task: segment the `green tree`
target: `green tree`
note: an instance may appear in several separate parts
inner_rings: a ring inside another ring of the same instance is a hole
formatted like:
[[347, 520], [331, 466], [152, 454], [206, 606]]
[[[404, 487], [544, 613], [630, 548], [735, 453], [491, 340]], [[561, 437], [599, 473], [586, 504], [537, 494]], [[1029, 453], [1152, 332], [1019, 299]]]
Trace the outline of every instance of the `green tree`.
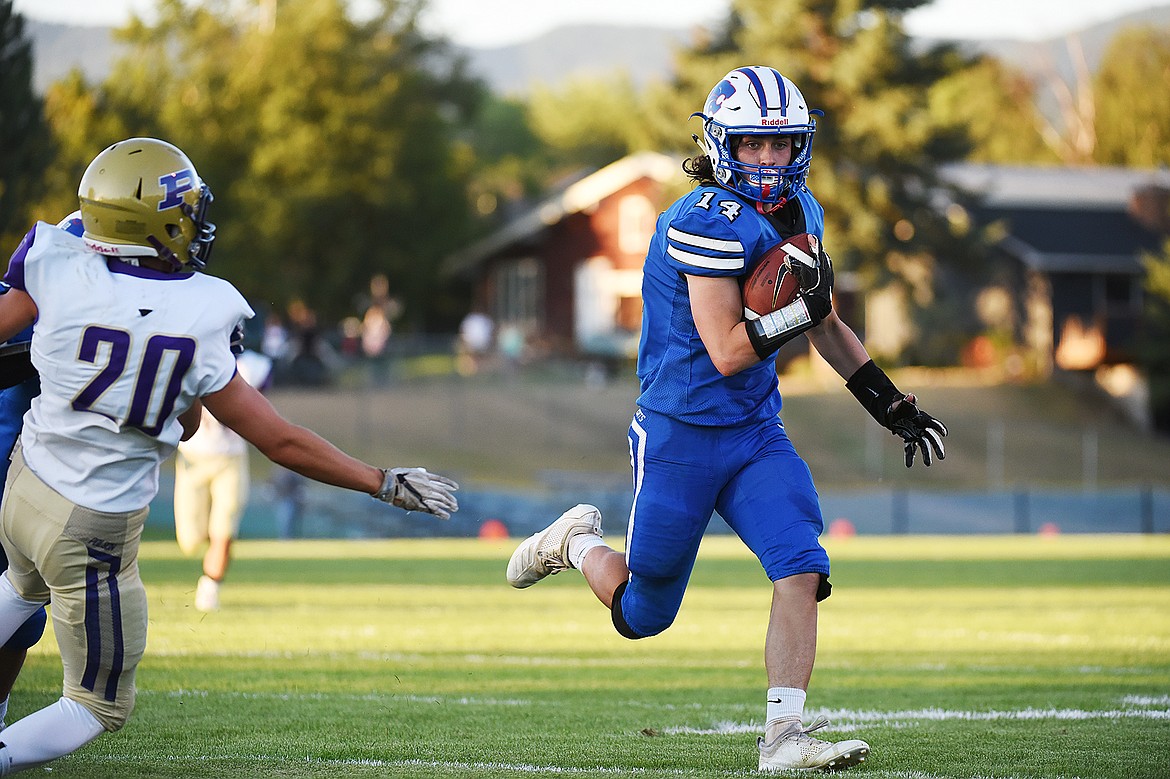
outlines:
[[1096, 116], [1096, 160], [1101, 163], [1139, 167], [1155, 167], [1170, 164], [1170, 74], [1170, 30], [1151, 27], [1137, 27], [1123, 30], [1111, 42], [1102, 60], [1094, 81]]
[[33, 199], [40, 189], [40, 180], [51, 154], [43, 119], [41, 102], [32, 89], [32, 64], [31, 42], [24, 36], [24, 17], [14, 12], [12, 0], [0, 0], [0, 151], [0, 250], [6, 259], [30, 225]]
[[[1065, 41], [1072, 75], [1066, 80], [1057, 75], [1053, 65], [1034, 82], [1001, 62], [988, 58], [943, 80], [933, 89], [932, 102], [937, 118], [965, 125], [974, 144], [969, 160], [1001, 163], [1089, 165], [1098, 164], [1151, 167], [1170, 163], [1170, 92], [1153, 87], [1170, 81], [1170, 30], [1149, 26], [1123, 29], [1109, 43], [1095, 74], [1091, 73], [1080, 39], [1073, 37]], [[1036, 109], [1041, 100], [1051, 105], [1046, 113]]]
[[619, 108], [623, 106], [635, 107], [640, 105], [642, 99], [627, 73], [618, 73], [606, 78], [578, 78], [554, 89], [544, 86], [535, 88], [528, 99], [529, 117], [534, 132], [552, 152], [554, 162], [562, 168], [581, 167], [601, 167], [635, 150], [646, 147], [649, 139], [644, 132], [640, 116], [636, 119]]
[[937, 124], [966, 134], [972, 146], [966, 157], [967, 161], [996, 164], [1045, 163], [1054, 164], [1060, 161], [1057, 153], [1044, 139], [1042, 128], [1045, 123], [1036, 106], [1036, 88], [1029, 78], [994, 58], [985, 56], [939, 80], [930, 90], [930, 110]]
[[60, 81], [49, 86], [44, 97], [44, 114], [53, 138], [55, 154], [43, 177], [43, 192], [35, 207], [35, 217], [50, 222], [58, 221], [78, 207], [78, 183], [88, 164], [97, 153], [110, 144], [137, 133], [148, 134], [141, 129], [132, 130], [119, 107], [113, 104], [108, 94], [89, 85], [76, 68]]
[[[473, 228], [465, 187], [472, 161], [462, 135], [482, 96], [482, 85], [465, 75], [462, 63], [443, 41], [425, 36], [417, 26], [422, 0], [378, 0], [360, 20], [350, 14], [345, 0], [211, 0], [195, 5], [176, 0], [158, 0], [152, 25], [137, 18], [118, 33], [130, 50], [105, 83], [92, 91], [76, 79], [52, 92], [54, 128], [71, 149], [84, 145], [86, 158], [121, 135], [154, 135], [186, 150], [216, 195], [211, 216], [220, 226], [211, 271], [229, 278], [256, 303], [279, 307], [298, 297], [330, 318], [352, 313], [353, 300], [375, 273], [384, 273], [406, 306], [407, 323], [419, 326], [447, 324], [457, 315], [458, 302], [436, 290], [436, 266], [441, 257], [465, 240]], [[75, 137], [75, 127], [85, 128], [88, 138]]]
[[462, 141], [464, 153], [471, 158], [473, 172], [468, 183], [469, 197], [479, 215], [485, 218], [485, 228], [507, 216], [507, 205], [535, 198], [545, 191], [552, 177], [553, 153], [538, 136], [532, 126], [527, 103], [519, 99], [488, 95], [474, 116], [467, 135]]
[[[541, 85], [533, 88], [523, 101], [493, 99], [493, 104], [509, 106], [511, 125], [477, 127], [477, 155], [494, 175], [496, 189], [507, 198], [540, 196], [558, 181], [605, 166], [631, 153], [646, 150], [664, 150], [663, 135], [679, 128], [675, 117], [662, 118], [646, 107], [659, 104], [669, 88], [664, 82], [652, 82], [638, 89], [627, 73], [619, 71], [603, 76], [580, 76], [555, 86]], [[498, 165], [493, 161], [493, 137], [501, 133], [510, 140], [519, 139], [522, 143], [501, 160], [507, 165]], [[487, 112], [499, 119], [499, 107], [493, 107]], [[678, 151], [684, 150], [682, 143], [674, 143]]]

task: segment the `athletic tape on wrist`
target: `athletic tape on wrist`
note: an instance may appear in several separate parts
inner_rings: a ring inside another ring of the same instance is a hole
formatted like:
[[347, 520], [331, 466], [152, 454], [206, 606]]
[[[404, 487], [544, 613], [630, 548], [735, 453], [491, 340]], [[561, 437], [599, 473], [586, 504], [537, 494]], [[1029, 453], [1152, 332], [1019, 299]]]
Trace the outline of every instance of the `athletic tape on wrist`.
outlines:
[[747, 323], [746, 328], [749, 339], [757, 355], [763, 360], [775, 353], [782, 345], [814, 326], [805, 299], [801, 297], [791, 303], [775, 311]]

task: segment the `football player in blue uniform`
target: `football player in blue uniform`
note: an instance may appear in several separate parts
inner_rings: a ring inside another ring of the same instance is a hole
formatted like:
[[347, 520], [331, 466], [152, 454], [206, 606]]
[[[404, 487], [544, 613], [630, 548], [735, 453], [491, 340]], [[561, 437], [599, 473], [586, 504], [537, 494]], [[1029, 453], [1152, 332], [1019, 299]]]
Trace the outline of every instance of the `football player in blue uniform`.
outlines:
[[914, 396], [900, 392], [870, 358], [856, 335], [832, 310], [833, 271], [828, 255], [821, 250], [808, 266], [792, 262], [801, 287], [795, 301], [761, 317], [745, 320], [740, 282], [768, 250], [789, 237], [807, 232], [823, 247], [824, 211], [806, 185], [817, 117], [793, 82], [770, 67], [750, 66], [732, 70], [712, 89], [702, 112], [701, 154], [683, 164], [698, 186], [661, 214], [645, 260], [642, 292], [644, 308], [638, 363], [641, 392], [629, 433], [635, 491], [624, 556], [603, 543], [599, 511], [583, 503], [519, 545], [508, 564], [507, 579], [520, 589], [568, 568], [580, 569], [621, 635], [633, 639], [659, 634], [675, 620], [707, 523], [716, 511], [758, 557], [775, 588], [764, 653], [768, 682], [765, 734], [759, 740], [759, 770], [846, 768], [864, 761], [870, 748], [863, 740], [828, 742], [810, 735], [828, 722], [803, 726], [805, 698], [815, 659], [818, 602], [830, 594], [828, 555], [818, 542], [824, 523], [809, 469], [789, 440], [782, 421], [774, 353], [785, 343], [804, 333], [874, 418], [904, 440], [907, 467], [919, 451], [925, 464], [944, 457], [944, 425], [918, 408]]
[[[0, 454], [0, 485], [6, 480], [9, 464], [8, 453], [12, 451], [21, 428], [23, 416], [40, 390], [39, 380], [31, 362], [29, 351], [33, 329], [29, 327], [0, 346]], [[47, 619], [46, 611], [43, 606], [24, 622], [0, 649], [0, 730], [4, 727], [10, 693], [23, 665], [28, 649], [35, 645], [43, 635]], [[80, 212], [76, 211], [57, 225], [75, 236], [80, 236], [83, 230]], [[0, 572], [8, 568], [8, 559], [0, 546]], [[0, 294], [6, 293], [11, 287], [0, 281]]]

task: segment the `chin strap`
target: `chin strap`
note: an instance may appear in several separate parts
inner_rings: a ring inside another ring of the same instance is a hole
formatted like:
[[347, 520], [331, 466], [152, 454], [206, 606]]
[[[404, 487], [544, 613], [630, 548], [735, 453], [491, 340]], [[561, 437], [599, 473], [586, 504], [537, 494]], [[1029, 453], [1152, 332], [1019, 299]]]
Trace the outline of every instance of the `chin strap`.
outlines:
[[[788, 202], [788, 198], [784, 197], [780, 197], [777, 203], [768, 209], [762, 201], [756, 201], [756, 209], [758, 213], [765, 216], [773, 213], [780, 209]], [[761, 184], [761, 192], [764, 197], [768, 197], [772, 188], [772, 184]]]

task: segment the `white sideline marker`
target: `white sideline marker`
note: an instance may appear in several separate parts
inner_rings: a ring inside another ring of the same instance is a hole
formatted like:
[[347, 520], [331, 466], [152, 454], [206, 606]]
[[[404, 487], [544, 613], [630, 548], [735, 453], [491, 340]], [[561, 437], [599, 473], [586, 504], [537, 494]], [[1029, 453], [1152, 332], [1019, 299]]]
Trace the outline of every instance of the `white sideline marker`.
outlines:
[[[837, 732], [849, 732], [872, 726], [900, 728], [911, 727], [916, 723], [926, 721], [1010, 721], [1051, 719], [1061, 721], [1077, 720], [1122, 719], [1170, 720], [1170, 709], [1152, 709], [1132, 708], [1109, 710], [1056, 709], [1028, 709], [1012, 711], [977, 711], [929, 709], [886, 711], [816, 710], [809, 712], [808, 717], [825, 716], [833, 723], [826, 730]], [[760, 722], [720, 722], [709, 728], [669, 727], [661, 729], [665, 734], [728, 735], [760, 732]]]

